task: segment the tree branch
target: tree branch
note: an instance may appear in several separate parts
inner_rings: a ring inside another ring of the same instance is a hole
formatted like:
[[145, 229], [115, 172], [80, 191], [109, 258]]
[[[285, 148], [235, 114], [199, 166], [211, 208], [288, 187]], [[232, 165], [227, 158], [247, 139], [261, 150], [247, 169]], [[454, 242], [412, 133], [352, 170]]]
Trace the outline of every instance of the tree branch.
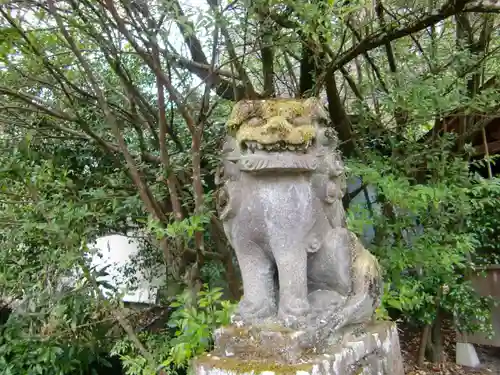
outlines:
[[[372, 69], [374, 74], [379, 82], [382, 89], [387, 93], [388, 91], [387, 86], [384, 80], [383, 79], [379, 69], [372, 59], [371, 58], [367, 50], [361, 53]], [[348, 27], [352, 32], [356, 39], [360, 42], [363, 40], [360, 33], [356, 30], [355, 26], [352, 25], [350, 21], [346, 21]], [[386, 44], [388, 43], [383, 43]]]
[[[189, 106], [180, 100], [180, 95], [166, 75], [165, 75], [160, 66], [155, 63], [148, 52], [138, 45], [138, 44], [128, 30], [123, 20], [118, 13], [113, 3], [113, 0], [105, 0], [107, 8], [111, 13], [118, 26], [118, 29], [121, 33], [133, 47], [136, 51], [152, 70], [167, 90], [170, 98], [174, 103], [183, 117], [190, 132], [194, 132], [195, 123], [190, 110]], [[156, 41], [150, 41], [150, 44], [157, 45]]]
[[11, 89], [4, 87], [0, 87], [0, 94], [2, 94], [10, 96], [20, 100], [36, 108], [41, 111], [46, 113], [55, 118], [62, 120], [70, 121], [74, 122], [77, 118], [76, 117], [61, 111], [54, 108], [50, 108], [50, 106], [42, 101], [41, 99], [21, 92], [17, 92]]
[[224, 38], [226, 47], [230, 58], [233, 62], [235, 68], [238, 74], [239, 78], [242, 82], [245, 88], [245, 98], [256, 98], [257, 95], [252, 84], [248, 75], [236, 53], [236, 50], [233, 43], [228, 30], [226, 26], [218, 19], [223, 16], [217, 8], [218, 4], [217, 0], [207, 0], [208, 3], [214, 14], [216, 18], [216, 23], [220, 23], [221, 32]]
[[73, 38], [69, 33], [63, 23], [61, 18], [56, 9], [54, 4], [54, 0], [48, 0], [48, 6], [50, 14], [54, 17], [59, 28], [70, 48], [81, 65], [82, 69], [85, 73], [98, 100], [99, 104], [104, 112], [106, 120], [111, 127], [117, 139], [119, 148], [124, 157], [132, 178], [138, 189], [141, 197], [149, 212], [155, 217], [162, 222], [166, 221], [164, 214], [159, 208], [156, 201], [153, 199], [148, 187], [141, 177], [140, 173], [132, 156], [129, 151], [122, 133], [105, 99], [102, 91], [97, 83], [97, 79], [94, 74], [88, 62], [83, 56], [76, 44]]
[[273, 40], [272, 25], [270, 21], [268, 9], [258, 9], [259, 23], [259, 39], [261, 51], [262, 70], [264, 81], [264, 95], [267, 97], [274, 97], [276, 93], [275, 91], [274, 78], [274, 55]]
[[328, 108], [330, 117], [339, 136], [341, 142], [340, 147], [345, 156], [349, 157], [354, 154], [356, 149], [354, 141], [352, 137], [352, 125], [343, 105], [337, 86], [334, 74], [333, 72], [325, 77], [325, 83], [328, 100]]
[[381, 30], [369, 36], [362, 40], [356, 45], [352, 47], [347, 51], [341, 54], [338, 58], [331, 62], [328, 68], [328, 73], [332, 73], [358, 56], [383, 45], [388, 42], [404, 37], [422, 30], [464, 10], [465, 5], [472, 1], [462, 0], [450, 0], [439, 9], [434, 11], [428, 12], [421, 17], [416, 21], [410, 22], [405, 25], [394, 27], [388, 31]]
[[[209, 67], [209, 63], [207, 58], [202, 49], [201, 43], [194, 33], [195, 28], [192, 22], [188, 21], [178, 1], [174, 0], [170, 3], [175, 15], [176, 23], [181, 33], [185, 43], [189, 50], [194, 64], [189, 63], [185, 60], [178, 62], [184, 64], [184, 67], [204, 81], [208, 81], [209, 70], [205, 68], [200, 68], [199, 66]], [[219, 76], [216, 76], [211, 79], [212, 83], [211, 88], [214, 88], [217, 94], [223, 98], [234, 101], [244, 97], [248, 87], [240, 85], [236, 86], [236, 94], [235, 96], [231, 82], [223, 79]]]
[[[399, 77], [396, 75], [397, 71], [396, 61], [390, 40], [384, 44], [385, 47], [387, 59], [389, 66], [390, 72], [393, 74], [396, 81], [396, 85], [399, 86]], [[408, 120], [408, 112], [406, 111], [398, 105], [394, 110], [394, 116], [398, 130], [397, 135], [399, 137], [401, 137], [404, 126]], [[381, 26], [383, 30], [387, 32], [387, 25], [384, 18], [384, 8], [380, 0], [376, 5], [375, 10]]]

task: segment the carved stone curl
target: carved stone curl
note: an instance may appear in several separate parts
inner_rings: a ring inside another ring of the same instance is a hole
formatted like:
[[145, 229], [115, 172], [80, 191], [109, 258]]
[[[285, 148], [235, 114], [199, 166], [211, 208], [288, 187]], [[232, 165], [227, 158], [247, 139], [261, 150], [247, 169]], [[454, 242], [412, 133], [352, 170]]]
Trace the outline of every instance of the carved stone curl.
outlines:
[[236, 104], [227, 123], [228, 133], [223, 149], [223, 162], [219, 178], [218, 209], [227, 236], [236, 253], [242, 276], [244, 291], [234, 322], [244, 325], [261, 325], [271, 322], [300, 331], [303, 337], [302, 346], [310, 347], [326, 340], [343, 327], [370, 321], [379, 302], [382, 291], [382, 284], [379, 266], [375, 257], [364, 248], [354, 234], [347, 230], [342, 200], [346, 187], [344, 168], [338, 148], [338, 139], [334, 130], [328, 126], [328, 117], [322, 105], [315, 99], [274, 99], [254, 101], [242, 101]]

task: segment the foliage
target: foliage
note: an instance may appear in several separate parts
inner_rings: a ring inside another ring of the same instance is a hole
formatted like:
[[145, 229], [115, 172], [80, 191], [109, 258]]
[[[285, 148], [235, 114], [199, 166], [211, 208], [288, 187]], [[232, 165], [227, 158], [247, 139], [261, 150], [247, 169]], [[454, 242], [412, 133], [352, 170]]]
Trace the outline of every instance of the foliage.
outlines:
[[[370, 151], [361, 159], [349, 162], [350, 174], [361, 176], [363, 183], [375, 187], [377, 192], [377, 199], [369, 205], [369, 214], [366, 204], [350, 211], [350, 224], [353, 230], [360, 233], [367, 224], [373, 225], [375, 232], [370, 248], [378, 257], [385, 272], [385, 279], [388, 284], [383, 300], [382, 314], [387, 308], [399, 310], [403, 318], [419, 324], [432, 324], [440, 313], [446, 312], [455, 317], [455, 322], [461, 331], [490, 330], [490, 299], [479, 297], [465, 277], [473, 266], [472, 261], [478, 248], [477, 236], [466, 223], [485, 212], [479, 209], [485, 204], [484, 189], [495, 189], [497, 182], [482, 179], [478, 181], [468, 171], [467, 161], [459, 155], [455, 157], [451, 152], [454, 143], [452, 136], [432, 149], [417, 143], [404, 141], [402, 147], [412, 159], [383, 157], [375, 151]], [[410, 173], [420, 168], [426, 167], [425, 174]], [[414, 160], [416, 154], [423, 155], [422, 159]]]
[[476, 235], [478, 251], [476, 255], [476, 265], [498, 264], [500, 262], [498, 250], [500, 249], [500, 180], [497, 178], [480, 182], [476, 188], [471, 192], [474, 214], [467, 220], [466, 225]]
[[[161, 367], [169, 373], [175, 373], [179, 370], [187, 368], [192, 358], [212, 348], [212, 338], [213, 332], [218, 326], [230, 324], [230, 316], [234, 309], [234, 305], [228, 301], [221, 300], [222, 294], [219, 288], [210, 289], [206, 283], [203, 289], [198, 292], [197, 298], [193, 299], [193, 295], [187, 291], [178, 296], [170, 306], [175, 309], [172, 314], [168, 324], [170, 330], [152, 334], [144, 333], [141, 337], [147, 349], [151, 351], [157, 363], [161, 363]], [[127, 375], [153, 375], [157, 373], [158, 368], [151, 368], [146, 359], [139, 354], [128, 338], [116, 343], [112, 351], [112, 355], [118, 355], [123, 362]]]
[[[67, 169], [57, 162], [57, 158], [46, 158], [33, 145], [30, 134], [16, 142], [16, 138], [2, 139], [2, 145], [0, 178], [1, 182], [0, 220], [4, 229], [0, 235], [0, 242], [3, 250], [0, 254], [0, 295], [10, 298], [22, 301], [3, 326], [0, 340], [0, 358], [2, 374], [66, 374], [70, 371], [84, 369], [93, 361], [98, 359], [111, 340], [109, 332], [112, 327], [109, 311], [96, 296], [94, 288], [80, 272], [82, 268], [88, 268], [88, 260], [85, 256], [85, 241], [99, 233], [105, 221], [95, 224], [95, 216], [106, 219], [107, 204], [97, 199], [91, 204], [87, 203], [85, 189], [78, 190]], [[103, 275], [104, 270], [92, 269], [92, 278], [98, 278]]]
[[[97, 327], [88, 326], [72, 353], [66, 341], [57, 338], [72, 325], [64, 314], [79, 314], [75, 324], [86, 326], [90, 316], [108, 313], [91, 288], [70, 287], [61, 294], [58, 284], [89, 264], [86, 244], [104, 234], [137, 231], [150, 234], [137, 265], [158, 262], [168, 272], [168, 290], [195, 289], [203, 281], [225, 286], [237, 298], [239, 281], [233, 269], [233, 256], [213, 207], [212, 194], [216, 189], [215, 169], [224, 133], [223, 123], [236, 99], [318, 95], [325, 100], [345, 157], [352, 157], [351, 172], [378, 189], [378, 201], [362, 219], [351, 206], [351, 224], [359, 234], [368, 217], [377, 235], [371, 247], [385, 268], [388, 286], [383, 305], [401, 310], [406, 318], [421, 324], [432, 322], [442, 308], [457, 315], [459, 325], [471, 311], [475, 297], [460, 275], [488, 259], [476, 249], [492, 247], [498, 206], [492, 198], [499, 192], [494, 181], [476, 183], [467, 173], [467, 141], [473, 141], [486, 122], [475, 123], [470, 113], [496, 111], [499, 92], [493, 83], [500, 70], [497, 10], [480, 2], [432, 1], [409, 4], [388, 0], [374, 6], [373, 1], [208, 1], [192, 9], [176, 0], [167, 2], [93, 1], [5, 0], [0, 8], [0, 210], [0, 298], [29, 300], [38, 318], [14, 314], [5, 328], [16, 345], [4, 348], [4, 361], [38, 371], [38, 366], [53, 361], [53, 373], [84, 366], [85, 358], [96, 357], [101, 337]], [[177, 364], [209, 346], [209, 341], [192, 342], [181, 333], [177, 338], [140, 335], [159, 363], [177, 358]], [[185, 307], [177, 323], [204, 337], [216, 321], [199, 302], [191, 301], [197, 314]], [[444, 115], [455, 111], [464, 122], [455, 139], [443, 137], [437, 131]], [[133, 347], [122, 353], [130, 371], [143, 372], [147, 362]], [[38, 336], [55, 308], [59, 322], [47, 345]], [[31, 347], [25, 354], [20, 337]], [[176, 355], [161, 349], [178, 347]], [[426, 135], [434, 127], [435, 137]]]
[[105, 358], [107, 349], [118, 335], [110, 308], [117, 308], [112, 305], [105, 304], [95, 297], [94, 286], [84, 282], [79, 282], [73, 287], [67, 287], [60, 291], [55, 296], [47, 291], [40, 292], [36, 295], [28, 295], [25, 303], [12, 314], [0, 330], [0, 373], [7, 375], [35, 374], [39, 375], [52, 374], [62, 375], [86, 371], [93, 364], [97, 362], [106, 362]]

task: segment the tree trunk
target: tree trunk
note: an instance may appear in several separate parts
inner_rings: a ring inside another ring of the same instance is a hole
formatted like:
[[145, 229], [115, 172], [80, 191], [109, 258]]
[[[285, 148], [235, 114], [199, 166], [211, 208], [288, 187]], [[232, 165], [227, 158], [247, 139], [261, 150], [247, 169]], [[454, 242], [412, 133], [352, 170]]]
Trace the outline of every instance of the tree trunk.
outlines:
[[423, 365], [425, 361], [425, 355], [431, 329], [431, 325], [427, 324], [428, 325], [425, 325], [422, 331], [421, 336], [419, 350], [417, 358], [417, 364], [419, 367], [423, 366]]
[[436, 301], [436, 316], [433, 322], [431, 331], [429, 336], [428, 334], [427, 356], [430, 361], [434, 363], [441, 363], [443, 360], [443, 348], [442, 327], [443, 313], [440, 304], [443, 291], [442, 286], [440, 286], [437, 292]]
[[431, 345], [432, 349], [430, 352], [429, 360], [434, 363], [439, 363], [443, 362], [443, 351], [442, 328], [442, 312], [438, 311], [437, 315], [432, 327], [431, 341]]

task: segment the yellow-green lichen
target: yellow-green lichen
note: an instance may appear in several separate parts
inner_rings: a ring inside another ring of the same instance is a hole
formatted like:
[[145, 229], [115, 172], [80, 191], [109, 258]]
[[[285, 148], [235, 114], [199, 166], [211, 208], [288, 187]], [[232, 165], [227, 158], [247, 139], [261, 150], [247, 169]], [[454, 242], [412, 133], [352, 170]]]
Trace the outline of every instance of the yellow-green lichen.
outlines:
[[363, 246], [354, 234], [351, 233], [351, 238], [353, 249], [352, 248], [353, 253], [354, 261], [353, 267], [355, 271], [356, 275], [362, 275], [369, 278], [381, 277], [381, 271], [380, 266], [376, 257], [367, 250]]
[[225, 327], [222, 327], [224, 334], [224, 336], [238, 337], [242, 337], [250, 335], [249, 334], [249, 328], [245, 327], [227, 326], [223, 326]]
[[315, 135], [315, 127], [311, 125], [306, 125], [295, 127], [282, 118], [277, 117], [272, 119], [262, 126], [260, 127], [253, 127], [242, 125], [236, 134], [236, 138], [238, 142], [253, 141], [266, 145], [282, 142], [287, 144], [298, 145], [308, 143]]
[[313, 97], [308, 99], [280, 99], [258, 100], [244, 100], [235, 104], [230, 115], [226, 125], [229, 130], [238, 130], [242, 124], [251, 119], [261, 119], [263, 124], [273, 117], [280, 117], [289, 120], [299, 117], [309, 117], [313, 120], [322, 117], [326, 118], [327, 116], [321, 104]]
[[224, 336], [235, 337], [240, 337], [240, 338], [253, 336], [257, 333], [264, 331], [276, 332], [288, 334], [292, 334], [296, 332], [296, 331], [292, 329], [273, 322], [267, 322], [255, 326], [249, 327], [223, 326]]
[[262, 324], [258, 326], [256, 326], [256, 329], [263, 331], [268, 331], [292, 334], [296, 332], [296, 331], [288, 327], [286, 327], [280, 324], [272, 322], [268, 322]]
[[314, 131], [310, 131], [308, 130], [304, 131], [302, 135], [303, 137], [303, 142], [306, 143], [311, 141], [315, 136], [315, 128]]
[[313, 364], [308, 363], [302, 364], [287, 364], [274, 362], [264, 359], [262, 361], [256, 360], [250, 360], [239, 358], [224, 358], [209, 356], [207, 355], [198, 359], [197, 362], [200, 365], [206, 365], [210, 367], [233, 372], [237, 374], [249, 373], [253, 372], [257, 374], [266, 371], [271, 371], [278, 375], [295, 375], [297, 371], [301, 371], [312, 372]]

